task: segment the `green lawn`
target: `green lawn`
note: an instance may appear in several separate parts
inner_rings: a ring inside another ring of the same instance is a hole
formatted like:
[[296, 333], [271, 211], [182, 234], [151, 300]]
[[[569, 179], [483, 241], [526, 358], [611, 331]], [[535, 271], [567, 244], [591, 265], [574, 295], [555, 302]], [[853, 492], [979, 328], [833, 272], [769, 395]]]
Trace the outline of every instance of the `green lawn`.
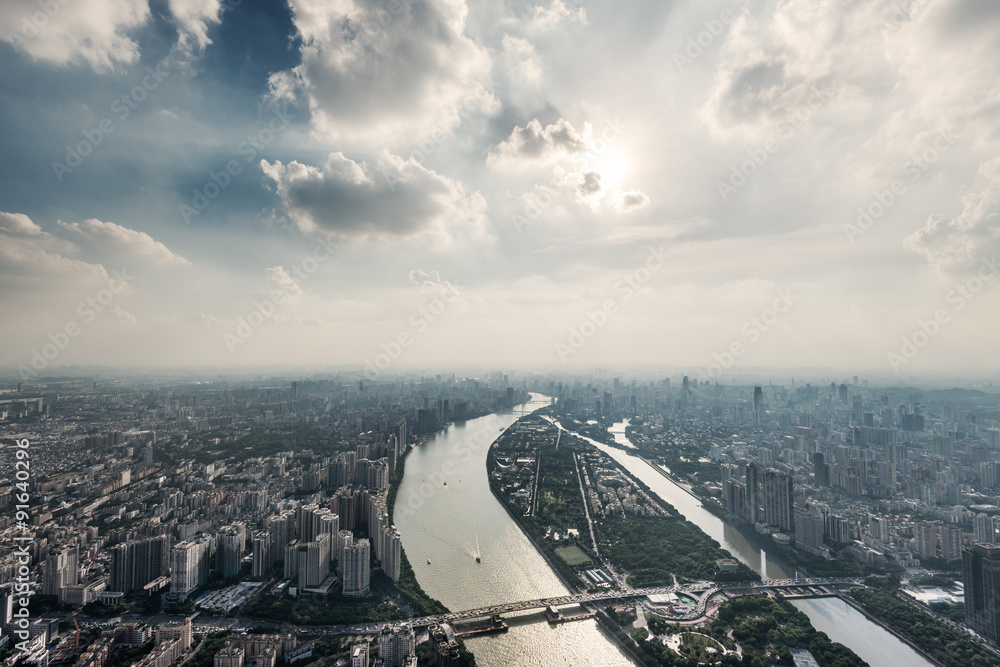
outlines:
[[569, 565], [575, 567], [587, 564], [591, 562], [590, 557], [581, 549], [577, 545], [572, 546], [556, 548], [555, 553]]

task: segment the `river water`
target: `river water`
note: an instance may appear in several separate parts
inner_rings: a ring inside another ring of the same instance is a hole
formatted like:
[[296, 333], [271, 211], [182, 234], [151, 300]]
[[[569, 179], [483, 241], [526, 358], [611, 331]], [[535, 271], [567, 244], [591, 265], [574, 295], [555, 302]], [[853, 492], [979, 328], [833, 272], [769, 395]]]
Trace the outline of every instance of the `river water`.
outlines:
[[[400, 532], [402, 545], [424, 591], [454, 611], [499, 603], [565, 594], [569, 592], [489, 489], [486, 467], [487, 451], [500, 432], [523, 414], [519, 412], [492, 415], [451, 426], [412, 451], [407, 459], [394, 510], [394, 522]], [[561, 665], [571, 666], [630, 666], [634, 663], [593, 619], [552, 626], [545, 621], [519, 624], [514, 620], [508, 633], [465, 640], [482, 667]], [[529, 412], [548, 405], [548, 400], [537, 394], [523, 409]], [[482, 563], [475, 562], [477, 540]]]
[[[401, 534], [402, 545], [424, 591], [455, 611], [497, 603], [559, 595], [568, 591], [489, 489], [486, 467], [487, 451], [500, 432], [523, 415], [550, 404], [547, 397], [532, 393], [532, 401], [510, 413], [500, 413], [449, 426], [410, 453], [394, 507], [394, 521]], [[576, 666], [636, 665], [592, 619], [552, 626], [545, 622], [520, 622], [513, 618], [508, 633], [465, 640], [482, 667], [559, 665]], [[735, 556], [766, 578], [792, 578], [793, 572], [774, 562], [768, 562], [765, 553], [751, 545], [740, 532], [703, 508], [696, 498], [630, 453], [584, 438], [607, 454]], [[796, 601], [795, 605], [810, 616], [814, 626], [852, 649], [872, 665], [925, 666], [929, 663], [907, 646], [838, 599]], [[482, 563], [474, 562], [478, 552]]]
[[819, 598], [818, 599], [796, 600], [791, 601], [793, 605], [808, 616], [813, 626], [819, 631], [825, 632], [832, 641], [842, 643], [850, 648], [873, 667], [887, 666], [900, 667], [925, 667], [933, 664], [909, 646], [873, 622], [839, 598]]

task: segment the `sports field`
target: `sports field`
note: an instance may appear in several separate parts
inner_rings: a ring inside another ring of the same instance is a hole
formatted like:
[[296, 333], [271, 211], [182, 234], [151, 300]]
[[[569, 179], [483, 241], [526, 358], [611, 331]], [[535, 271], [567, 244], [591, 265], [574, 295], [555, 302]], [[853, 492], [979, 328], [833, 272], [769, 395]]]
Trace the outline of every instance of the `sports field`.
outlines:
[[591, 562], [591, 558], [582, 550], [578, 546], [574, 545], [573, 546], [556, 548], [554, 552], [568, 564], [574, 567], [586, 564]]

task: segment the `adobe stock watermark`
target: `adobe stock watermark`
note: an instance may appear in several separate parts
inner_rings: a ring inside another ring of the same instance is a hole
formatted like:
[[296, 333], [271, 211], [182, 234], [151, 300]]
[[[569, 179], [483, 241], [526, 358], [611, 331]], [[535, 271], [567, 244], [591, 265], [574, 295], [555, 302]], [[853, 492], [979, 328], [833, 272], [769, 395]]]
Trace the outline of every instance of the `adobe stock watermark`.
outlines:
[[[622, 134], [624, 126], [617, 117], [612, 121], [606, 121], [601, 131], [600, 136], [596, 138], [592, 137], [587, 140], [588, 153], [572, 158], [582, 162], [578, 172], [585, 175], [589, 166], [607, 152], [610, 143]], [[553, 193], [547, 188], [541, 187], [542, 193], [534, 196], [524, 195], [525, 205], [520, 212], [511, 215], [511, 221], [517, 233], [523, 233], [524, 228], [539, 220], [550, 207], [554, 200]]]
[[940, 332], [944, 326], [952, 321], [952, 314], [960, 311], [983, 290], [987, 282], [991, 280], [1000, 272], [1000, 267], [995, 256], [982, 260], [976, 274], [956, 286], [947, 293], [945, 298], [950, 308], [938, 308], [928, 320], [918, 320], [915, 329], [908, 335], [902, 337], [899, 348], [887, 353], [887, 360], [893, 371], [898, 372], [900, 367], [911, 362]]
[[[692, 65], [699, 58], [726, 32], [726, 28], [737, 18], [737, 13], [728, 9], [723, 9], [716, 18], [706, 20], [701, 23], [704, 29], [688, 37], [682, 49], [673, 53], [673, 61], [678, 71], [683, 72]], [[733, 4], [746, 8], [749, 0], [732, 0]]]
[[[859, 207], [857, 220], [854, 224], [844, 223], [844, 230], [850, 244], [854, 244], [877, 221], [883, 217], [889, 210], [908, 190], [906, 183], [897, 178], [891, 182], [888, 189], [874, 192], [874, 198], [867, 206]], [[918, 182], [937, 160], [954, 145], [956, 140], [949, 130], [939, 130], [932, 146], [924, 150], [921, 154], [913, 156], [903, 164], [901, 171], [911, 183]]]
[[777, 296], [769, 307], [763, 309], [759, 315], [750, 318], [741, 326], [740, 331], [746, 342], [742, 339], [736, 339], [720, 352], [713, 353], [714, 362], [708, 365], [706, 369], [700, 373], [699, 381], [707, 381], [715, 379], [724, 371], [732, 367], [738, 359], [746, 353], [749, 345], [753, 345], [760, 340], [761, 336], [768, 331], [777, 323], [781, 316], [787, 313], [799, 298], [793, 294], [790, 288], [774, 290]]
[[412, 345], [416, 337], [427, 331], [431, 324], [444, 314], [450, 305], [454, 303], [462, 296], [454, 284], [445, 281], [444, 288], [440, 294], [421, 306], [408, 317], [409, 328], [402, 330], [387, 342], [380, 342], [380, 347], [382, 351], [376, 354], [373, 359], [366, 358], [364, 362], [365, 370], [372, 377], [377, 376], [387, 369], [402, 355], [403, 351]]
[[40, 11], [23, 16], [17, 32], [7, 32], [7, 41], [17, 48], [24, 48], [27, 42], [36, 38], [39, 34], [60, 11], [65, 6], [73, 0], [35, 0]]
[[82, 129], [83, 139], [74, 145], [65, 146], [66, 153], [63, 162], [53, 161], [51, 165], [58, 182], [62, 183], [65, 176], [73, 172], [111, 134], [118, 128], [117, 123], [124, 122], [134, 110], [138, 108], [170, 73], [162, 70], [162, 64], [157, 64], [155, 68], [145, 67], [147, 74], [130, 90], [115, 98], [110, 104], [110, 111], [113, 116], [105, 116], [91, 129]]
[[642, 264], [614, 284], [613, 289], [617, 297], [603, 300], [598, 308], [587, 312], [585, 317], [576, 325], [570, 327], [567, 341], [555, 342], [555, 353], [564, 364], [567, 359], [581, 350], [614, 315], [618, 313], [620, 305], [630, 300], [651, 278], [654, 272], [664, 267], [670, 255], [661, 247], [649, 248], [647, 257]]
[[16, 501], [15, 510], [16, 526], [21, 533], [8, 538], [13, 542], [14, 549], [11, 554], [13, 563], [14, 584], [10, 591], [13, 614], [7, 630], [21, 640], [13, 646], [22, 653], [29, 651], [29, 640], [32, 636], [30, 610], [30, 598], [35, 592], [30, 566], [33, 552], [36, 547], [33, 533], [29, 525], [31, 519], [30, 506], [34, 489], [34, 471], [31, 467], [30, 443], [28, 439], [16, 439], [15, 444], [16, 449], [15, 474], [9, 475], [17, 480], [12, 486], [17, 492], [12, 494], [12, 499]]
[[[199, 215], [231, 184], [234, 177], [242, 173], [244, 167], [236, 158], [228, 160], [218, 171], [209, 170], [206, 182], [199, 187], [193, 188], [190, 203], [179, 203], [179, 211], [185, 223], [190, 225], [193, 218]], [[237, 156], [243, 157], [245, 163], [250, 164], [283, 131], [288, 128], [294, 117], [286, 108], [282, 109], [271, 106], [272, 116], [267, 125], [252, 133], [235, 148]]]
[[[222, 338], [230, 352], [234, 354], [238, 347], [250, 339], [253, 335], [266, 321], [274, 316], [278, 306], [296, 289], [300, 289], [300, 283], [308, 280], [311, 275], [317, 271], [321, 264], [329, 259], [333, 250], [333, 245], [328, 239], [320, 237], [311, 254], [292, 266], [291, 273], [295, 277], [281, 289], [274, 289], [264, 298], [253, 302], [254, 308], [246, 316], [238, 318], [234, 332], [224, 332]], [[299, 278], [297, 283], [294, 278]]]
[[747, 184], [769, 160], [771, 156], [780, 150], [782, 141], [790, 139], [809, 121], [813, 114], [817, 111], [833, 97], [833, 93], [819, 90], [811, 86], [812, 94], [805, 103], [784, 117], [777, 125], [778, 136], [772, 135], [758, 147], [747, 149], [746, 153], [749, 159], [731, 166], [729, 179], [727, 181], [717, 180], [716, 185], [717, 191], [723, 202]]
[[18, 372], [21, 379], [33, 378], [48, 367], [69, 345], [71, 340], [79, 336], [82, 331], [81, 323], [87, 325], [95, 321], [99, 313], [103, 312], [114, 300], [116, 296], [126, 289], [128, 282], [136, 278], [123, 269], [120, 271], [112, 270], [112, 277], [108, 280], [107, 287], [100, 290], [93, 296], [88, 297], [79, 303], [74, 311], [81, 318], [69, 320], [60, 329], [48, 333], [48, 341], [39, 348], [32, 348], [30, 365], [18, 365]]

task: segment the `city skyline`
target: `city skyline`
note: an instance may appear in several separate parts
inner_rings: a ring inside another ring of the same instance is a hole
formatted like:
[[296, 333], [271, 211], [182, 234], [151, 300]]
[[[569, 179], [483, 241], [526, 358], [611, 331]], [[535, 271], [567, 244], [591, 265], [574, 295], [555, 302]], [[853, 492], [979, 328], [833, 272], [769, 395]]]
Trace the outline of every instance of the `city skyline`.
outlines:
[[494, 365], [575, 370], [642, 365], [737, 373], [752, 369], [839, 368], [892, 378], [969, 374], [989, 378], [998, 315], [996, 219], [1000, 170], [995, 106], [1000, 9], [968, 0], [856, 3], [643, 2], [624, 7], [598, 2], [395, 2], [291, 3], [100, 0], [73, 2], [18, 0], [0, 7], [2, 74], [0, 196], [1, 366], [34, 378], [74, 365], [165, 367], [348, 366], [360, 369], [388, 354], [387, 370]]
[[[739, 653], [762, 667], [788, 652], [829, 664], [925, 666], [930, 658], [950, 664], [998, 665], [994, 574], [1000, 541], [1000, 415], [996, 393], [962, 387], [882, 386], [861, 375], [838, 382], [719, 383], [688, 376], [519, 372], [499, 369], [474, 377], [441, 369], [430, 375], [340, 373], [230, 378], [219, 374], [52, 377], [0, 384], [0, 462], [0, 530], [5, 540], [25, 545], [1, 554], [0, 658], [7, 667], [44, 667], [78, 654], [85, 667], [114, 667], [135, 648], [142, 667], [162, 667], [182, 657], [214, 662], [214, 667], [244, 667], [253, 657], [321, 665], [348, 654], [362, 667], [574, 664], [633, 665], [629, 652], [651, 652], [670, 665], [694, 626], [718, 649], [686, 664], [730, 664]], [[67, 612], [82, 631], [58, 634]], [[901, 634], [895, 638], [872, 621], [884, 622]]]

